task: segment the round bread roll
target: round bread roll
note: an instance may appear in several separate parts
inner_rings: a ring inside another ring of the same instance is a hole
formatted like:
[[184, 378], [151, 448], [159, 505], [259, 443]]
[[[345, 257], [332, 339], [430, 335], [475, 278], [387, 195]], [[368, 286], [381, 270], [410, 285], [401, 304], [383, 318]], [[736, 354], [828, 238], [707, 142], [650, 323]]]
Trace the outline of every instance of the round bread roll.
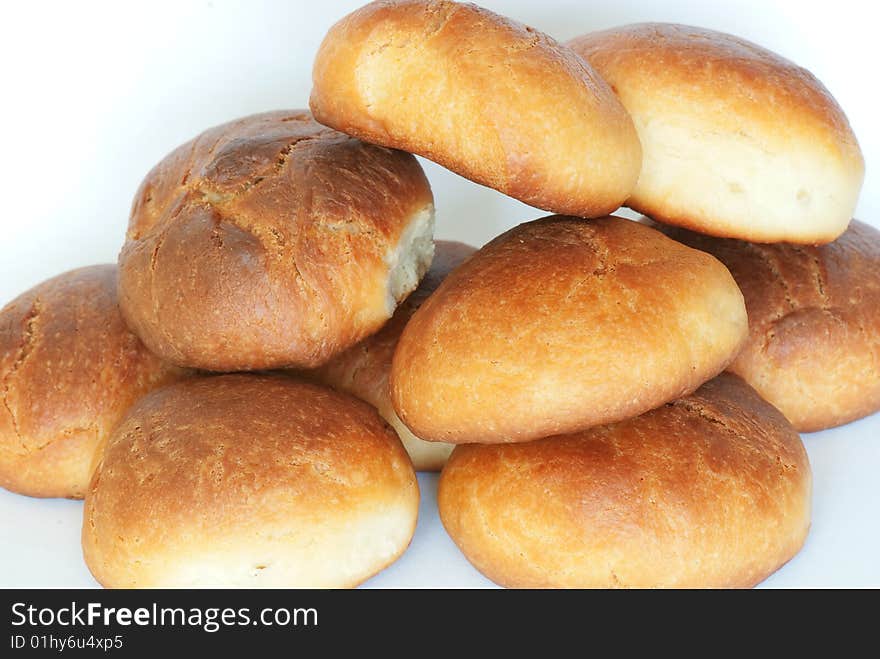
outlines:
[[411, 317], [450, 272], [476, 251], [473, 247], [459, 242], [437, 241], [435, 245], [435, 255], [431, 267], [418, 288], [401, 304], [388, 324], [379, 332], [334, 358], [328, 363], [311, 373], [319, 381], [358, 397], [374, 406], [385, 419], [397, 432], [412, 460], [414, 467], [417, 471], [439, 471], [445, 463], [453, 448], [452, 444], [440, 442], [428, 442], [420, 439], [411, 432], [396, 414], [390, 400], [388, 380], [393, 354], [402, 331]]
[[691, 395], [632, 419], [582, 432], [513, 445], [462, 445], [455, 449], [440, 477], [438, 496], [439, 513], [446, 530], [472, 564], [493, 581], [507, 587], [567, 588], [652, 587], [749, 587], [759, 583], [794, 556], [803, 545], [810, 526], [812, 477], [809, 462], [800, 438], [783, 416], [736, 376], [724, 373]]
[[553, 216], [521, 225], [496, 238], [448, 276], [406, 325], [395, 350], [390, 377], [391, 399], [397, 414], [419, 438], [456, 443], [526, 441], [625, 419], [687, 394], [723, 370], [739, 351], [749, 332], [743, 298], [727, 269], [713, 257], [678, 244], [653, 229], [625, 219], [609, 217], [588, 222], [570, 217]]
[[817, 248], [784, 244], [763, 245], [734, 240], [707, 237], [680, 229], [668, 229], [670, 237], [715, 256], [729, 268], [744, 295], [750, 321], [749, 341], [729, 369], [744, 378], [768, 401], [777, 407], [799, 431], [808, 432], [840, 425], [880, 410], [880, 232], [875, 228], [855, 220], [837, 241]]
[[251, 116], [211, 129], [171, 153], [148, 174], [135, 198], [126, 243], [119, 257], [120, 306], [129, 325], [154, 352], [175, 364], [224, 371], [316, 366], [379, 329], [391, 316], [398, 302], [414, 289], [432, 259], [433, 204], [430, 187], [416, 159], [409, 154], [369, 145], [320, 125], [305, 111], [281, 111]]
[[183, 376], [184, 372], [155, 358], [124, 324], [117, 305], [115, 265], [100, 265], [74, 270], [45, 281], [12, 301], [0, 311], [0, 462], [0, 486], [11, 491], [35, 497], [83, 498], [88, 485], [96, 447], [109, 433], [134, 401], [154, 388]]
[[310, 107], [320, 122], [371, 142], [422, 155], [461, 175], [537, 207], [556, 212], [589, 217], [602, 216], [618, 208], [634, 188], [641, 164], [641, 148], [632, 121], [606, 83], [579, 56], [540, 32], [470, 4], [425, 0], [407, 0], [400, 2], [374, 2], [360, 8], [332, 27], [321, 45], [314, 64]]
[[828, 91], [812, 74], [775, 54], [743, 39], [710, 30], [673, 24], [651, 23], [626, 26], [578, 37], [567, 44], [586, 59], [609, 82], [634, 119], [645, 155], [638, 184], [626, 205], [663, 222], [714, 235], [763, 242], [785, 241], [814, 244], [832, 241], [846, 229], [854, 211], [864, 175], [864, 164], [860, 149], [844, 113]]
[[416, 525], [419, 493], [414, 471], [398, 438], [369, 405], [343, 394], [287, 377], [240, 374], [194, 379], [159, 390], [139, 401], [109, 439], [86, 495], [82, 541], [85, 560], [96, 579], [106, 587], [352, 587], [394, 562], [408, 546]]

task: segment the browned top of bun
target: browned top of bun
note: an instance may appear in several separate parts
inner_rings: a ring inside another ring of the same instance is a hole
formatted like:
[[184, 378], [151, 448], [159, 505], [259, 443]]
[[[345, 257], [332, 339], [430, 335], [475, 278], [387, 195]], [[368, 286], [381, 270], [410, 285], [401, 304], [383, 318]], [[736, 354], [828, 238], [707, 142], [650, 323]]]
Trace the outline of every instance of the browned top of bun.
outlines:
[[127, 408], [148, 390], [183, 374], [151, 354], [124, 323], [117, 307], [115, 265], [100, 265], [73, 270], [41, 283], [6, 305], [0, 313], [0, 486], [36, 496], [83, 496], [96, 443], [106, 437]]
[[151, 349], [177, 363], [215, 370], [271, 368], [289, 365], [314, 366], [377, 329], [389, 317], [397, 301], [388, 282], [389, 256], [412, 217], [432, 204], [432, 194], [422, 171], [414, 156], [366, 144], [315, 122], [307, 111], [292, 110], [253, 115], [210, 129], [172, 152], [148, 174], [135, 197], [126, 242], [120, 256], [120, 304], [127, 321]]
[[744, 294], [750, 322], [750, 338], [730, 369], [746, 378], [762, 395], [779, 407], [799, 430], [810, 431], [845, 423], [880, 408], [880, 231], [855, 219], [836, 242], [817, 247], [785, 244], [756, 244], [737, 240], [714, 238], [680, 229], [663, 228], [670, 237], [715, 256], [729, 268]]
[[665, 93], [669, 104], [697, 104], [702, 111], [734, 121], [745, 115], [752, 121], [761, 122], [771, 129], [807, 133], [811, 139], [821, 140], [829, 149], [861, 161], [860, 151], [845, 114], [823, 84], [811, 73], [773, 52], [734, 35], [703, 28], [671, 23], [638, 23], [590, 33], [571, 40], [568, 45], [588, 60], [612, 85], [626, 106], [640, 107], [646, 101], [638, 97]]
[[736, 376], [724, 374], [706, 383], [693, 394], [632, 419], [578, 433], [518, 444], [462, 445], [455, 449], [441, 477], [438, 496], [443, 523], [471, 561], [497, 583], [516, 587], [653, 587], [664, 586], [707, 587], [754, 586], [798, 551], [809, 529], [811, 478], [809, 461], [799, 437], [782, 415]]
[[[108, 441], [87, 497], [92, 524], [109, 537], [117, 535], [156, 548], [163, 537], [212, 535], [211, 529], [240, 525], [243, 529], [278, 522], [279, 510], [290, 516], [294, 507], [299, 519], [331, 524], [352, 511], [369, 509], [369, 503], [398, 499], [403, 491], [410, 493], [416, 482], [412, 468], [396, 435], [367, 404], [330, 389], [279, 376], [239, 374], [192, 379], [154, 392], [133, 407]], [[139, 549], [132, 543], [128, 549], [135, 553]]]

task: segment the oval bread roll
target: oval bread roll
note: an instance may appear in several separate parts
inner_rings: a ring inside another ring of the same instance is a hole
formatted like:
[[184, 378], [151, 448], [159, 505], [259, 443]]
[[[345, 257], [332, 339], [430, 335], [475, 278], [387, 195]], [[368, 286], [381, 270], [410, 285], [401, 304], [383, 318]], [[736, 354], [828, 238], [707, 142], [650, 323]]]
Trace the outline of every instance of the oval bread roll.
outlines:
[[395, 434], [368, 405], [344, 394], [282, 376], [228, 375], [196, 379], [159, 390], [139, 401], [109, 439], [86, 496], [82, 539], [85, 561], [97, 580], [106, 587], [136, 588], [155, 587], [350, 587], [358, 584], [393, 562], [407, 548], [415, 528], [420, 495], [411, 463]]
[[678, 244], [651, 228], [615, 216], [590, 221], [553, 216], [521, 225], [496, 238], [449, 275], [406, 325], [394, 355], [390, 379], [392, 401], [397, 414], [419, 438], [456, 443], [525, 441], [629, 418], [690, 392], [723, 370], [734, 358], [748, 335], [747, 318], [741, 293], [727, 269], [713, 257]]
[[840, 425], [880, 410], [880, 230], [855, 220], [836, 242], [817, 247], [782, 244], [764, 245], [705, 236], [680, 229], [667, 229], [670, 237], [715, 256], [728, 267], [743, 292], [750, 320], [749, 342], [728, 369], [742, 377], [768, 401], [782, 411], [798, 431], [809, 432]]
[[577, 55], [540, 32], [471, 4], [441, 1], [407, 0], [400, 2], [372, 2], [334, 24], [324, 40], [314, 62], [311, 108], [319, 122], [368, 141], [424, 156], [463, 176], [548, 211], [591, 217], [602, 216], [620, 207], [635, 185], [641, 162], [641, 150], [633, 123], [606, 83]]
[[762, 242], [826, 243], [843, 233], [852, 217], [864, 176], [864, 164], [860, 148], [843, 111], [825, 87], [809, 72], [769, 51], [743, 39], [706, 29], [665, 23], [632, 24], [572, 39], [568, 45], [585, 58], [610, 84], [634, 119], [645, 155], [638, 184], [626, 205], [660, 221], [713, 235]]
[[153, 389], [187, 374], [155, 357], [125, 325], [117, 307], [115, 265], [100, 265], [74, 270], [45, 281], [12, 301], [0, 311], [0, 422], [0, 486], [18, 493], [39, 497], [83, 498], [87, 487], [97, 446], [105, 439], [133, 402]]
[[391, 320], [379, 332], [339, 355], [309, 374], [321, 382], [355, 396], [373, 405], [385, 419], [397, 432], [409, 454], [417, 471], [440, 471], [454, 445], [439, 442], [427, 442], [416, 437], [403, 423], [394, 411], [390, 398], [388, 380], [393, 354], [401, 333], [411, 317], [450, 272], [476, 251], [473, 247], [458, 242], [436, 241], [434, 261], [418, 288], [400, 305]]
[[433, 204], [430, 187], [414, 156], [366, 144], [316, 123], [306, 111], [278, 111], [246, 117], [207, 131], [170, 154], [148, 174], [136, 196], [126, 241], [119, 258], [120, 306], [129, 325], [155, 353], [176, 364], [210, 370], [228, 371], [317, 366], [380, 328], [390, 318], [398, 302], [415, 289], [432, 258]]
[[456, 447], [441, 475], [438, 494], [439, 511], [446, 530], [473, 565], [496, 583], [510, 587], [555, 588], [668, 587], [749, 587], [759, 583], [795, 555], [803, 545], [810, 526], [812, 477], [809, 462], [800, 438], [783, 416], [736, 376], [723, 374], [691, 395], [635, 418], [582, 432], [513, 445], [467, 445]]

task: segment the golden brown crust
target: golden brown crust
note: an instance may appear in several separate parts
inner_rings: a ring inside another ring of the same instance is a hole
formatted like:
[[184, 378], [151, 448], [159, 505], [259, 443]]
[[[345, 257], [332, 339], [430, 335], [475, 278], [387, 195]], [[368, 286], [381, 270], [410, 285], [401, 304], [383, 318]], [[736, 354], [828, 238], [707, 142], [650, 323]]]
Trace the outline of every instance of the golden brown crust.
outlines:
[[100, 265], [73, 270], [46, 281], [18, 297], [0, 310], [0, 487], [29, 496], [82, 498], [88, 484], [95, 447], [106, 437], [131, 404], [152, 389], [183, 376], [184, 372], [160, 361], [126, 328], [118, 309], [116, 297], [116, 266]]
[[387, 566], [404, 551], [415, 529], [419, 495], [414, 472], [405, 452], [395, 434], [368, 405], [333, 390], [282, 376], [230, 375], [195, 379], [154, 392], [134, 407], [110, 438], [86, 496], [82, 544], [86, 561], [97, 580], [107, 587], [204, 586], [353, 586]]
[[748, 332], [743, 298], [727, 270], [715, 258], [681, 246], [653, 229], [614, 216], [591, 221], [553, 216], [521, 225], [494, 239], [448, 277], [409, 321], [397, 345], [390, 376], [391, 396], [396, 412], [417, 436], [428, 440], [458, 443], [524, 441], [628, 418], [690, 392], [725, 368], [737, 353]]
[[[174, 363], [212, 370], [241, 370], [316, 365], [379, 328], [389, 318], [397, 301], [416, 286], [392, 293], [390, 280], [399, 241], [411, 223], [432, 221], [432, 193], [420, 167], [412, 155], [368, 145], [316, 123], [306, 111], [281, 111], [250, 116], [209, 130], [172, 152], [148, 174], [135, 198], [126, 243], [120, 255], [120, 305], [127, 321], [152, 350]], [[419, 277], [429, 264], [418, 262]]]
[[433, 263], [418, 288], [399, 306], [391, 320], [376, 334], [364, 340], [312, 372], [311, 376], [328, 385], [358, 397], [376, 407], [380, 414], [395, 428], [410, 456], [417, 471], [440, 471], [453, 447], [441, 442], [426, 442], [413, 435], [395, 413], [390, 400], [388, 380], [393, 354], [402, 331], [411, 317], [451, 271], [474, 253], [477, 249], [459, 242], [437, 241]]
[[607, 85], [580, 57], [542, 33], [471, 4], [440, 1], [408, 0], [401, 2], [373, 2], [348, 15], [330, 29], [315, 59], [310, 107], [319, 121], [365, 140], [425, 156], [470, 179], [546, 210], [590, 217], [601, 216], [618, 208], [635, 186], [642, 152], [631, 120]]
[[588, 34], [567, 43], [607, 80], [635, 120], [644, 151], [643, 169], [637, 186], [627, 205], [658, 220], [711, 234], [764, 242], [787, 241], [802, 243], [827, 243], [842, 233], [853, 213], [865, 170], [860, 148], [843, 111], [825, 87], [812, 74], [776, 54], [738, 37], [701, 28], [665, 23], [643, 23]]
[[880, 410], [880, 231], [854, 219], [849, 228], [836, 242], [818, 247], [784, 244], [764, 245], [709, 237], [679, 229], [664, 229], [670, 237], [715, 256], [728, 267], [744, 294], [750, 322], [749, 340], [730, 368], [753, 386], [767, 400], [779, 408], [799, 431], [808, 432], [840, 425]]
[[513, 445], [464, 445], [456, 448], [441, 476], [437, 500], [443, 525], [468, 559], [494, 582], [511, 587], [748, 587], [759, 583], [796, 554], [804, 542], [810, 525], [811, 470], [803, 444], [783, 416], [736, 376], [724, 373], [691, 395], [630, 420], [573, 434]]

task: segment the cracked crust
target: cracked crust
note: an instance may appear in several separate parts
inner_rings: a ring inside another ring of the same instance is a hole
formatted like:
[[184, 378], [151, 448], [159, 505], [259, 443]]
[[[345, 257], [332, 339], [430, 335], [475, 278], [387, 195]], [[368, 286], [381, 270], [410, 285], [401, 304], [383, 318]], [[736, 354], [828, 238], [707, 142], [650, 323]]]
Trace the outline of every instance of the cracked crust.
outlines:
[[644, 157], [639, 181], [626, 205], [659, 221], [712, 235], [762, 242], [828, 243], [846, 229], [854, 211], [864, 176], [864, 163], [859, 145], [842, 109], [824, 86], [812, 74], [776, 54], [738, 37], [701, 28], [665, 23], [643, 23], [591, 33], [567, 42], [570, 47], [588, 61], [606, 79], [632, 116], [641, 140]]
[[847, 230], [837, 241], [817, 248], [785, 244], [754, 244], [736, 240], [713, 238], [681, 229], [660, 229], [674, 239], [715, 256], [728, 267], [744, 294], [750, 322], [749, 342], [729, 368], [750, 383], [764, 398], [779, 408], [799, 431], [810, 432], [840, 425], [880, 410], [880, 231], [854, 219]]
[[407, 229], [423, 222], [426, 233], [432, 230], [433, 202], [429, 185], [414, 156], [366, 144], [315, 122], [306, 110], [257, 114], [210, 129], [168, 155], [147, 175], [134, 200], [126, 241], [119, 258], [120, 305], [127, 322], [152, 350], [172, 363], [210, 370], [241, 370], [315, 366], [378, 329], [390, 316], [396, 303], [413, 289], [416, 281], [389, 295], [396, 259], [411, 259], [414, 276], [420, 277], [430, 264], [430, 254], [400, 247]]
[[420, 285], [399, 307], [392, 318], [379, 332], [339, 355], [323, 366], [307, 375], [328, 385], [355, 396], [373, 405], [397, 432], [409, 454], [417, 471], [439, 471], [452, 451], [453, 445], [440, 442], [427, 442], [418, 438], [406, 427], [394, 411], [391, 401], [388, 381], [393, 355], [402, 331], [412, 316], [436, 289], [449, 273], [473, 254], [477, 249], [459, 242], [437, 241], [434, 260]]
[[75, 270], [50, 279], [18, 297], [0, 311], [0, 392], [3, 404], [0, 408], [0, 487], [31, 496], [82, 498], [87, 486], [96, 445], [106, 437], [128, 407], [142, 395], [186, 374], [154, 357], [126, 327], [119, 312], [116, 297], [116, 266], [102, 265]]
[[747, 317], [741, 293], [726, 268], [713, 257], [682, 246], [646, 226], [613, 216], [589, 221], [553, 216], [521, 225], [493, 240], [447, 277], [407, 324], [397, 345], [390, 374], [391, 400], [398, 415], [417, 436], [427, 440], [457, 443], [526, 441], [632, 417], [688, 393], [724, 369], [737, 353], [747, 336]]
[[738, 377], [724, 373], [688, 396], [635, 418], [578, 433], [512, 445], [467, 445], [456, 447], [441, 476], [438, 493], [439, 512], [448, 533], [475, 567], [497, 583], [510, 587], [750, 587], [760, 582], [793, 557], [803, 545], [810, 526], [812, 477], [809, 462], [800, 438], [784, 417]]
[[371, 142], [422, 155], [465, 177], [545, 210], [587, 217], [602, 216], [620, 207], [635, 185], [641, 163], [641, 149], [632, 121], [606, 83], [580, 58], [545, 34], [471, 4], [440, 1], [409, 0], [401, 2], [372, 2], [344, 18], [330, 29], [316, 56], [310, 105], [318, 121]]
[[353, 587], [390, 564], [407, 548], [415, 528], [420, 496], [414, 471], [400, 441], [372, 408], [362, 402], [333, 390], [282, 376], [240, 374], [193, 379], [154, 392], [134, 406], [108, 440], [86, 496], [82, 539], [85, 561], [97, 580], [106, 587]]

